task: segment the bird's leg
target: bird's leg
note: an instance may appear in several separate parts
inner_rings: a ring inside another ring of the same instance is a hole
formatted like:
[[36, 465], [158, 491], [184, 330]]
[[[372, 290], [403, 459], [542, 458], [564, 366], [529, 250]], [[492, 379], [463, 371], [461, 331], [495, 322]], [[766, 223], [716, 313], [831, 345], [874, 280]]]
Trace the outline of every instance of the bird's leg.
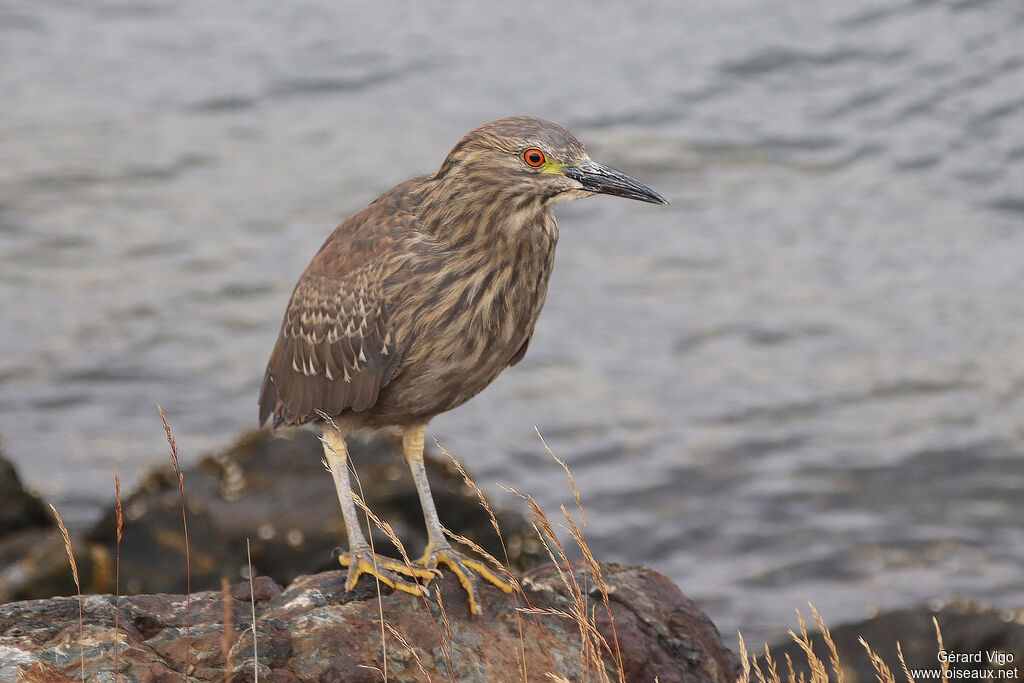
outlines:
[[348, 453], [343, 435], [332, 427], [324, 426], [322, 441], [327, 464], [333, 476], [349, 540], [349, 552], [338, 554], [339, 563], [348, 568], [345, 590], [353, 590], [361, 574], [369, 574], [395, 589], [418, 595], [424, 592], [423, 588], [400, 577], [399, 573], [428, 580], [434, 576], [432, 572], [414, 567], [393, 559], [375, 554], [366, 540], [359, 525], [356, 507], [352, 491], [347, 467]]
[[423, 456], [425, 425], [417, 425], [404, 428], [403, 441], [404, 453], [412, 473], [424, 514], [428, 533], [428, 542], [422, 558], [416, 563], [434, 571], [440, 562], [445, 564], [455, 573], [468, 595], [471, 612], [476, 615], [481, 613], [475, 590], [476, 581], [474, 573], [482, 577], [508, 593], [512, 592], [512, 587], [496, 575], [484, 564], [454, 549], [449, 542], [440, 523], [427, 479]]

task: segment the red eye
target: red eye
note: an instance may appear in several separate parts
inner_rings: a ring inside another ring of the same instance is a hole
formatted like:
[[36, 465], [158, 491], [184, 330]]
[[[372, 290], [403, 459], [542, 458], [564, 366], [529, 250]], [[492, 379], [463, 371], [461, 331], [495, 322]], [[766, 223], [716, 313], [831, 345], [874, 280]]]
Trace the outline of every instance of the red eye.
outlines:
[[545, 156], [543, 152], [536, 148], [530, 148], [523, 153], [523, 159], [530, 167], [541, 167], [545, 162]]

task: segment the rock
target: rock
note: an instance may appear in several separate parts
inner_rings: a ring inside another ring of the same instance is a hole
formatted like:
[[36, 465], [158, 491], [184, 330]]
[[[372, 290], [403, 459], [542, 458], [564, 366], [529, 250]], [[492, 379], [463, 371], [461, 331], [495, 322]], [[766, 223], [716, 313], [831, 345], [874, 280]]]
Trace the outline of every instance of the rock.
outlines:
[[[912, 669], [937, 669], [941, 665], [937, 659], [938, 647], [932, 616], [938, 620], [946, 652], [981, 653], [979, 663], [953, 663], [952, 668], [977, 670], [978, 674], [961, 678], [986, 678], [985, 669], [993, 669], [992, 678], [1021, 679], [1020, 669], [1024, 660], [1024, 611], [1008, 612], [985, 608], [969, 604], [952, 604], [935, 611], [924, 607], [886, 612], [866, 620], [829, 629], [837, 649], [847, 683], [875, 683], [876, 674], [859, 639], [863, 638], [894, 672], [901, 668], [895, 643], [900, 643], [908, 667]], [[797, 673], [809, 674], [806, 657], [798, 646], [790, 641], [770, 648], [775, 662], [784, 662], [786, 654], [792, 658]], [[814, 652], [825, 662], [829, 661], [828, 650], [820, 633], [811, 633]], [[989, 652], [1010, 653], [1014, 660], [1001, 666], [986, 660]], [[1016, 676], [1012, 672], [1000, 673], [998, 669], [1017, 669]]]
[[0, 501], [4, 501], [0, 508], [0, 539], [12, 533], [32, 529], [46, 529], [53, 526], [53, 519], [41, 500], [24, 488], [13, 465], [0, 454]]
[[[193, 593], [189, 606], [182, 595], [144, 595], [121, 598], [117, 611], [113, 596], [88, 596], [83, 599], [83, 639], [79, 635], [77, 599], [69, 598], [18, 602], [0, 606], [0, 680], [79, 681], [84, 651], [85, 677], [94, 682], [114, 681], [114, 614], [119, 614], [119, 678], [124, 682], [180, 680], [188, 662], [189, 681], [225, 680], [254, 681], [254, 665], [264, 681], [381, 681], [386, 668], [389, 681], [451, 680], [471, 681], [545, 680], [548, 673], [573, 681], [595, 678], [594, 663], [585, 657], [576, 621], [559, 615], [572, 609], [573, 602], [555, 568], [547, 565], [523, 578], [524, 594], [511, 597], [488, 585], [481, 589], [482, 617], [470, 617], [464, 592], [450, 573], [431, 585], [442, 601], [383, 590], [379, 598], [372, 579], [364, 576], [354, 592], [344, 591], [344, 573], [336, 570], [298, 578], [284, 590], [267, 578], [255, 580], [252, 602], [248, 582], [229, 587], [227, 605], [221, 591]], [[602, 565], [627, 681], [733, 683], [738, 672], [738, 658], [723, 646], [715, 626], [667, 578], [649, 569]], [[598, 615], [596, 627], [608, 643], [616, 642], [599, 594], [588, 599]], [[595, 582], [576, 567], [576, 581], [592, 587]], [[386, 654], [382, 646], [380, 612], [384, 612]], [[602, 663], [616, 679], [608, 652]], [[256, 612], [255, 643], [251, 628], [253, 607]]]
[[[59, 530], [53, 529], [30, 529], [9, 535], [0, 540], [0, 602], [29, 599], [45, 596], [73, 594], [77, 591], [69, 565], [63, 539]], [[112, 558], [107, 549], [100, 546], [79, 541], [73, 545], [82, 591], [86, 593], [107, 591], [113, 573], [111, 564]]]
[[[331, 551], [346, 544], [345, 528], [331, 478], [322, 464], [322, 449], [316, 434], [301, 429], [276, 434], [263, 429], [245, 435], [227, 451], [209, 456], [183, 471], [187, 510], [192, 589], [216, 589], [222, 576], [233, 582], [247, 575], [246, 539], [251, 541], [253, 570], [286, 585], [299, 575], [338, 567]], [[187, 583], [181, 510], [177, 480], [169, 465], [150, 474], [135, 491], [122, 497], [125, 522], [120, 550], [120, 593], [185, 592]], [[351, 441], [351, 452], [370, 507], [391, 524], [412, 557], [416, 556], [426, 544], [422, 513], [408, 468], [390, 440], [379, 438], [367, 442]], [[75, 593], [59, 534], [48, 529], [10, 541], [7, 547], [0, 538], [0, 602]], [[449, 460], [427, 452], [427, 471], [442, 518], [449, 529], [476, 541], [501, 560], [506, 559], [488, 517]], [[84, 592], [114, 592], [115, 524], [112, 503], [109, 512], [84, 538], [72, 538]], [[495, 510], [508, 550], [511, 567], [522, 571], [548, 559], [522, 512]], [[375, 530], [374, 543], [382, 554], [395, 554], [385, 535]]]
[[[679, 683], [695, 681], [736, 681], [740, 661], [722, 642], [718, 630], [704, 612], [664, 575], [645, 567], [628, 567], [610, 563], [602, 565], [611, 612], [603, 609], [603, 597], [592, 578], [577, 572], [592, 587], [590, 594], [591, 605], [596, 605], [595, 625], [607, 643], [618, 642], [626, 681], [658, 681], [662, 683]], [[549, 564], [526, 574], [522, 583], [531, 590], [559, 595], [557, 602], [566, 610], [571, 600], [555, 566]]]
[[[76, 589], [69, 568], [62, 539], [51, 512], [39, 498], [24, 488], [12, 464], [0, 455], [0, 562], [0, 602], [34, 597], [74, 593]], [[93, 586], [92, 548], [83, 545], [78, 551], [83, 556], [80, 562], [81, 578], [86, 588]]]

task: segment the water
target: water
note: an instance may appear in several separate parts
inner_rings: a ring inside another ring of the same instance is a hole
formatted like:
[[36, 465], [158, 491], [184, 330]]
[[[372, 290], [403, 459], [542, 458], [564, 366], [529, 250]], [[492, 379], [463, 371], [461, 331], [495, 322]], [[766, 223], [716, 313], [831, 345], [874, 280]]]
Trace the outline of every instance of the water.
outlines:
[[673, 200], [670, 208], [600, 197], [559, 208], [562, 240], [548, 301], [526, 359], [471, 403], [434, 421], [431, 431], [501, 500], [495, 481], [533, 492], [551, 510], [571, 495], [534, 432], [535, 425], [572, 468], [584, 496], [590, 540], [602, 559], [647, 563], [669, 575], [706, 608], [728, 637], [740, 627], [750, 640], [778, 636], [793, 623], [792, 610], [812, 599], [833, 624], [886, 609], [961, 596], [1012, 607], [1024, 603], [1024, 183], [1024, 8], [1019, 2], [595, 2], [377, 4], [167, 1], [78, 3], [7, 0], [0, 16], [0, 436], [28, 482], [84, 525], [111, 499], [113, 467], [128, 481], [167, 458], [155, 405], [163, 404], [186, 457], [224, 446], [255, 422], [257, 389], [290, 289], [314, 250], [337, 222], [400, 180], [436, 168], [451, 145], [475, 124], [510, 114], [534, 113], [570, 126], [598, 159], [632, 173]]

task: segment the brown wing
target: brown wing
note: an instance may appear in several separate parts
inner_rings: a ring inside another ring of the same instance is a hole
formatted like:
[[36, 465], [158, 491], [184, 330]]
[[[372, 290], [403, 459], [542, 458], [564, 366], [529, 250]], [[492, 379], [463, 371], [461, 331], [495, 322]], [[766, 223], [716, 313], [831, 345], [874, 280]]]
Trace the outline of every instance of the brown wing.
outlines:
[[400, 197], [408, 193], [404, 183], [346, 221], [325, 242], [298, 282], [290, 300], [278, 339], [269, 361], [260, 398], [260, 425], [273, 415], [275, 424], [300, 424], [318, 419], [320, 411], [334, 417], [346, 410], [363, 411], [375, 404], [381, 387], [387, 383], [401, 359], [401, 351], [389, 330], [388, 304], [384, 295], [384, 280], [402, 259], [402, 248], [413, 229], [416, 220], [399, 205]]

